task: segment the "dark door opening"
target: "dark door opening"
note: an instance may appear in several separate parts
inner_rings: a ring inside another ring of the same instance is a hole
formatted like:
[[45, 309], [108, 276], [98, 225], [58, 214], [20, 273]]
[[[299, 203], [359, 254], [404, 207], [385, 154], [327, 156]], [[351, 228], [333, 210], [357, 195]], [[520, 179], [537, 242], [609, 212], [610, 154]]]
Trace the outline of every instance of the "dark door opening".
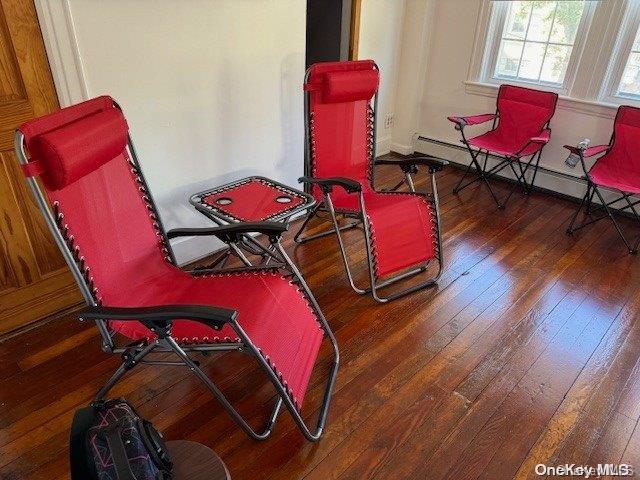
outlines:
[[348, 60], [350, 56], [353, 3], [358, 0], [307, 0], [306, 60], [306, 66], [319, 62]]

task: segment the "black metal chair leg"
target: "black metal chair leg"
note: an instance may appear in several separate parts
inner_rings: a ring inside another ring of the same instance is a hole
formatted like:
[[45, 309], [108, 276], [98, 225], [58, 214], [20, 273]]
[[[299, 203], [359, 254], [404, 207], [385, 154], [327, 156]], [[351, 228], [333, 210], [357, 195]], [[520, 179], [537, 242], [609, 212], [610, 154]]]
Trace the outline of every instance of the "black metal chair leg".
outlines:
[[542, 149], [540, 149], [538, 153], [537, 158], [534, 169], [532, 180], [530, 184], [532, 190], [535, 184], [535, 181], [537, 174], [540, 160], [541, 156]]
[[595, 185], [593, 187], [596, 194], [604, 207], [606, 213], [614, 225], [615, 228], [628, 250], [630, 254], [635, 254], [634, 248], [630, 245], [623, 233], [621, 229], [610, 210], [607, 204], [598, 189]]
[[465, 170], [465, 171], [459, 181], [453, 189], [453, 193], [456, 194], [462, 189], [460, 187], [466, 177], [474, 164], [474, 160], [472, 156], [472, 160], [469, 164]]
[[587, 191], [583, 197], [580, 204], [579, 205], [572, 217], [569, 226], [566, 231], [566, 234], [571, 235], [572, 235], [574, 231], [573, 228], [575, 222], [578, 216], [578, 215], [590, 194], [590, 185], [588, 185]]
[[306, 219], [303, 222], [301, 226], [293, 238], [295, 243], [301, 243], [299, 238], [301, 234], [308, 224], [311, 219], [316, 215], [318, 211], [322, 206], [323, 202], [318, 202], [307, 215]]

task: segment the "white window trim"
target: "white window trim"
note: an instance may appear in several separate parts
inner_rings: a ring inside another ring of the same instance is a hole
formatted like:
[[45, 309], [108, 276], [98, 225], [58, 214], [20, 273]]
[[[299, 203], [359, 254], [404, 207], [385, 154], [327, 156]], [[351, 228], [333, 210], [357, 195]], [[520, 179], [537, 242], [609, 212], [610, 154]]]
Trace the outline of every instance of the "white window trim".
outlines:
[[[619, 104], [610, 103], [603, 101], [582, 99], [560, 94], [557, 106], [558, 109], [567, 110], [598, 117], [610, 119], [614, 118]], [[468, 80], [464, 82], [465, 88], [465, 93], [469, 94], [496, 98], [500, 84], [482, 82], [478, 81]]]
[[502, 33], [507, 14], [507, 3], [489, 1], [482, 4], [486, 9], [484, 21], [484, 28], [486, 32], [482, 58], [475, 78], [480, 82], [490, 84], [508, 83], [532, 87], [540, 87], [565, 95], [569, 93], [574, 82], [578, 64], [584, 48], [588, 32], [597, 4], [593, 1], [586, 1], [584, 9], [573, 45], [563, 84], [539, 81], [529, 81], [518, 78], [495, 78], [493, 75], [500, 45]]
[[626, 6], [625, 11], [617, 36], [611, 59], [607, 67], [607, 72], [603, 80], [599, 96], [600, 101], [617, 105], [628, 104], [636, 106], [640, 106], [640, 98], [617, 94], [617, 90], [620, 83], [637, 33], [640, 28], [640, 0], [629, 0]]

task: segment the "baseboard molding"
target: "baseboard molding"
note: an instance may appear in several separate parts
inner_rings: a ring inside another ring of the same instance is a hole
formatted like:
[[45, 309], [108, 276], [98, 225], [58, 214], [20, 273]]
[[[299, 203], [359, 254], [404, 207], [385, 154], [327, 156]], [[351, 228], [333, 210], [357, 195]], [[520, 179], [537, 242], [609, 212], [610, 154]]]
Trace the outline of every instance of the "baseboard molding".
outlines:
[[[536, 178], [535, 189], [577, 201], [581, 200], [586, 191], [586, 181], [582, 178], [540, 166]], [[464, 146], [424, 136], [419, 136], [416, 142], [415, 151], [422, 154], [432, 155], [443, 158], [453, 163], [466, 168], [470, 161], [469, 153]], [[496, 175], [508, 181], [515, 181], [515, 177], [508, 167]], [[605, 201], [610, 201], [618, 197], [619, 193], [601, 189]], [[489, 169], [499, 163], [500, 157], [490, 156], [487, 165]], [[580, 171], [576, 166], [576, 171]]]
[[390, 136], [382, 138], [378, 138], [376, 142], [376, 155], [379, 156], [387, 154], [391, 152], [391, 144], [392, 144]]
[[414, 153], [415, 149], [414, 149], [413, 145], [409, 145], [401, 144], [396, 142], [392, 142], [390, 147], [392, 151], [398, 153], [402, 155], [409, 155], [413, 153]]

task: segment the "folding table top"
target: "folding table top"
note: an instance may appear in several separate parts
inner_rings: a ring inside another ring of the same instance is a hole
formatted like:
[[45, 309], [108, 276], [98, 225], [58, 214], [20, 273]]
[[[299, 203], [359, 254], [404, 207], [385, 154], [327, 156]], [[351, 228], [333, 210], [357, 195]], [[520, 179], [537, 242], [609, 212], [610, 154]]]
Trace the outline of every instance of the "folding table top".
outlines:
[[218, 187], [194, 194], [190, 199], [190, 203], [194, 205], [199, 211], [211, 218], [233, 223], [240, 222], [285, 221], [293, 215], [312, 206], [315, 202], [312, 196], [301, 191], [264, 177], [254, 176], [241, 179]]

